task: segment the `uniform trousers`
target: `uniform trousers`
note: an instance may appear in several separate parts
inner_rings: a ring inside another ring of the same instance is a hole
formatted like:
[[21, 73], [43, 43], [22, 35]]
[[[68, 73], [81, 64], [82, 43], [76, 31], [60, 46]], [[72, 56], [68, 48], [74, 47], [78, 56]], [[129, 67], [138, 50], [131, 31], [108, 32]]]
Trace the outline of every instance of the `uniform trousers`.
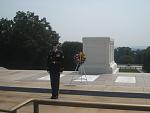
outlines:
[[50, 78], [52, 93], [52, 97], [54, 97], [58, 96], [59, 92], [59, 88], [60, 76], [60, 66], [57, 64], [51, 64], [50, 73]]

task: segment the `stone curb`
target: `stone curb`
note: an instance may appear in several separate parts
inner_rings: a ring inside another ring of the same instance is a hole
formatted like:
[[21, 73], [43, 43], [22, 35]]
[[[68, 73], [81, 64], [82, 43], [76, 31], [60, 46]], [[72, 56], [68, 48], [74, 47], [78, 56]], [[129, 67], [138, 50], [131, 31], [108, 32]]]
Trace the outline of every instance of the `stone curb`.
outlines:
[[[95, 91], [79, 90], [73, 90], [61, 89], [60, 92], [60, 94], [78, 95], [94, 96], [100, 96], [111, 97], [115, 97], [130, 98], [137, 98], [150, 99], [150, 94], [148, 93], [137, 93], [121, 92], [117, 92], [101, 91]], [[10, 91], [23, 92], [38, 93], [51, 93], [51, 89], [45, 88], [37, 88], [21, 87], [16, 87], [4, 86], [0, 86], [0, 90], [3, 91]]]

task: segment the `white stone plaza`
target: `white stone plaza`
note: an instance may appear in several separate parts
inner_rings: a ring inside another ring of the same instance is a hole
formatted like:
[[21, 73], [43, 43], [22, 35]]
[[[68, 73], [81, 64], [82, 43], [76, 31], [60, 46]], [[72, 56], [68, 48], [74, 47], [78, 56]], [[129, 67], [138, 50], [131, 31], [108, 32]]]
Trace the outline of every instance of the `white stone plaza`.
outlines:
[[[75, 77], [72, 83], [72, 84], [76, 85], [75, 87], [83, 89], [87, 87], [91, 87], [93, 88], [88, 90], [110, 91], [112, 91], [137, 92], [150, 92], [150, 73], [124, 73], [108, 74], [88, 75], [86, 75], [87, 79], [87, 81], [85, 80], [85, 77], [86, 76], [77, 74], [72, 71], [64, 71], [61, 75], [60, 85], [62, 89], [69, 88], [73, 88], [68, 86], [66, 87], [65, 85], [69, 84], [71, 80], [72, 76], [74, 76]], [[50, 88], [50, 77], [48, 73], [46, 71], [42, 70], [11, 70], [3, 69], [5, 70], [0, 70], [0, 78], [1, 86], [5, 86], [24, 87], [33, 87]], [[81, 82], [81, 78], [82, 76], [82, 80]], [[88, 82], [88, 85], [87, 83], [85, 82]]]
[[[150, 93], [150, 73], [125, 73], [109, 74], [87, 75], [86, 74], [87, 80], [86, 82], [85, 77], [85, 75], [79, 75], [72, 71], [65, 71], [61, 74], [60, 85], [60, 96], [58, 100], [69, 101], [75, 101], [94, 102], [115, 103], [120, 104], [124, 103], [129, 104], [134, 104], [149, 105], [150, 101], [149, 97], [148, 97]], [[13, 70], [1, 69], [0, 72], [0, 109], [8, 109], [13, 107], [27, 100], [28, 99], [34, 98], [45, 99], [49, 99], [50, 101], [50, 77], [47, 71], [43, 70]], [[55, 113], [60, 113], [61, 111], [66, 112], [68, 112], [68, 107], [64, 109], [60, 109], [61, 107], [60, 106], [54, 107], [56, 106], [49, 107], [51, 106], [44, 106], [40, 105], [40, 111], [43, 113], [48, 113], [52, 111], [52, 110], [56, 111], [59, 107], [59, 111]], [[86, 111], [86, 113], [88, 113], [92, 112], [97, 113], [101, 112], [102, 113], [116, 113], [116, 111], [110, 110], [111, 111], [96, 110], [88, 112], [89, 108], [87, 111], [84, 109], [77, 113], [83, 113], [83, 111]], [[23, 107], [21, 113], [33, 113], [32, 110], [32, 104], [28, 104], [30, 105]], [[73, 81], [71, 85], [68, 85], [73, 75], [74, 76], [76, 77]], [[136, 113], [150, 113], [148, 112], [140, 111]], [[118, 113], [125, 113], [128, 111], [121, 111], [123, 112], [118, 111]], [[79, 111], [80, 107], [76, 108], [75, 109]], [[73, 111], [69, 112], [74, 113], [74, 108]], [[93, 95], [88, 95], [88, 94], [92, 94]], [[145, 95], [148, 95], [148, 96], [145, 97]], [[81, 82], [81, 78], [82, 76], [82, 80]], [[127, 95], [131, 95], [131, 97], [129, 96]], [[131, 113], [133, 113], [132, 110]]]

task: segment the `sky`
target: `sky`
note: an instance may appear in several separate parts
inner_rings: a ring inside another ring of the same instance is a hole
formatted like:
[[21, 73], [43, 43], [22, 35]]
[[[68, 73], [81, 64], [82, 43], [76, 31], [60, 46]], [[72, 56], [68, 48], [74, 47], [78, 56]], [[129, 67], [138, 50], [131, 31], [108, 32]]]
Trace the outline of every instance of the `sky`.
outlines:
[[69, 41], [77, 41], [82, 42], [82, 37], [109, 37], [114, 39], [116, 47], [129, 46], [150, 46], [150, 0], [0, 0], [0, 18], [6, 18], [11, 19], [15, 16], [17, 11], [24, 11], [24, 12], [28, 11], [33, 12], [41, 18], [45, 17], [50, 24], [53, 30], [60, 34], [61, 38], [60, 37], [60, 42]]

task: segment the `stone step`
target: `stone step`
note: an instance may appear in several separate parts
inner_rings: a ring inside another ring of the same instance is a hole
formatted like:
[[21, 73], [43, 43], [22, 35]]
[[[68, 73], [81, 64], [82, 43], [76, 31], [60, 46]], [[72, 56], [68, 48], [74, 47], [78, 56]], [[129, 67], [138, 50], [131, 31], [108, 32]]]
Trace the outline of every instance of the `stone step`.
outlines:
[[[60, 89], [60, 94], [78, 95], [91, 96], [96, 96], [111, 97], [129, 98], [137, 98], [150, 99], [150, 93], [141, 93], [125, 92], [105, 91], [92, 90], [88, 90], [74, 89], [73, 90], [69, 89]], [[3, 91], [9, 91], [22, 92], [37, 93], [51, 93], [51, 89], [45, 88], [39, 88], [23, 87], [18, 87], [4, 86], [0, 86], [0, 90]]]

